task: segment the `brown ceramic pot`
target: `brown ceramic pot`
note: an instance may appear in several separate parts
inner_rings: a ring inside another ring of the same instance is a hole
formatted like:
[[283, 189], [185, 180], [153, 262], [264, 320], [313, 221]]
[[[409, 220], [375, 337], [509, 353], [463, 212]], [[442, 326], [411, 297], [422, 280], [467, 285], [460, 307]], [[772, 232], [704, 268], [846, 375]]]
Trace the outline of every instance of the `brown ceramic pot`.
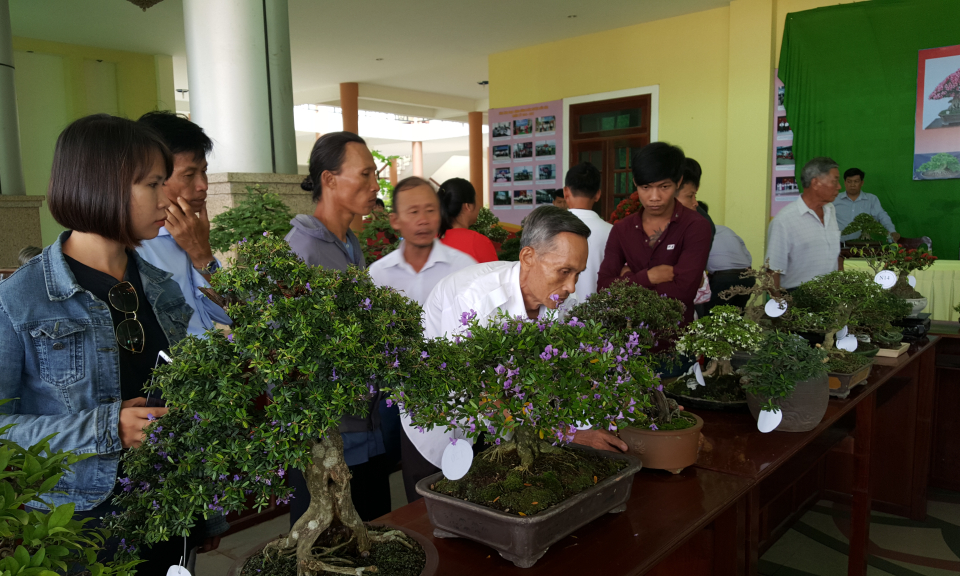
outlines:
[[[814, 429], [821, 421], [826, 411], [830, 396], [830, 391], [827, 374], [818, 377], [797, 383], [793, 393], [786, 397], [776, 401], [783, 413], [782, 421], [774, 431], [793, 432], [804, 432]], [[761, 400], [747, 389], [747, 403], [753, 417], [757, 420], [760, 410]]]
[[700, 442], [700, 433], [703, 426], [703, 420], [695, 414], [687, 413], [696, 419], [696, 424], [687, 429], [663, 431], [644, 428], [627, 427], [619, 431], [619, 436], [629, 447], [628, 452], [640, 460], [644, 468], [667, 470], [678, 475], [684, 468], [696, 463]]
[[[439, 565], [439, 555], [437, 549], [429, 539], [423, 535], [407, 528], [380, 522], [372, 521], [367, 526], [386, 527], [392, 529], [398, 529], [417, 542], [421, 546], [425, 553], [426, 557], [425, 565], [419, 576], [435, 576]], [[247, 560], [255, 555], [276, 538], [271, 539], [259, 544], [235, 561], [228, 571], [228, 576], [240, 576], [243, 567]]]

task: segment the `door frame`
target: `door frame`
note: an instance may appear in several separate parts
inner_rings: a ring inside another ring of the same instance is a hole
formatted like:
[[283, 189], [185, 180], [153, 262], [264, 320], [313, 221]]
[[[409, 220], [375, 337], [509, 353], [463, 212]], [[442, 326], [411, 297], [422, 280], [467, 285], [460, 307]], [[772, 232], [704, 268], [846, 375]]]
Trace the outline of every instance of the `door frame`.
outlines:
[[[577, 104], [650, 94], [650, 143], [659, 141], [659, 85], [652, 86], [640, 87], [573, 97], [563, 99], [563, 136], [564, 152], [570, 150], [570, 105]], [[562, 170], [561, 175], [565, 175], [570, 168], [570, 154], [565, 153], [562, 162]]]

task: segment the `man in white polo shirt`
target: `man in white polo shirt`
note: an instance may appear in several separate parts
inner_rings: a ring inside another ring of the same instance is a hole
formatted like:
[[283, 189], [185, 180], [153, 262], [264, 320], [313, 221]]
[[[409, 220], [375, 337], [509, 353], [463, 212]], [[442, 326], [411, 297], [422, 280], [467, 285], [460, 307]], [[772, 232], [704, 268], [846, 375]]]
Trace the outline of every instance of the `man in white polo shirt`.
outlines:
[[780, 288], [791, 290], [811, 279], [838, 269], [840, 249], [840, 231], [837, 224], [835, 208], [832, 203], [840, 190], [840, 177], [837, 163], [825, 156], [810, 160], [800, 173], [803, 192], [798, 199], [781, 210], [769, 226], [766, 258], [771, 270], [780, 271], [775, 276], [775, 284]]
[[606, 243], [613, 225], [603, 220], [593, 209], [601, 194], [601, 175], [599, 170], [589, 162], [583, 162], [571, 168], [565, 176], [563, 192], [567, 209], [589, 227], [591, 231], [588, 241], [589, 252], [586, 267], [577, 281], [575, 295], [578, 301], [582, 302], [597, 291], [598, 274], [605, 252]]
[[[368, 270], [376, 285], [391, 287], [423, 306], [436, 284], [447, 276], [477, 263], [472, 257], [437, 240], [441, 222], [439, 198], [432, 185], [420, 177], [410, 177], [399, 182], [393, 190], [392, 209], [389, 215], [391, 226], [398, 232], [402, 239], [398, 248], [371, 265]], [[421, 498], [415, 490], [416, 481], [435, 472], [436, 468], [421, 455], [401, 430], [399, 411], [396, 406], [388, 407], [381, 401], [380, 410], [381, 429], [388, 454], [393, 457], [386, 460], [392, 469], [398, 456], [403, 464], [402, 469], [408, 502]]]

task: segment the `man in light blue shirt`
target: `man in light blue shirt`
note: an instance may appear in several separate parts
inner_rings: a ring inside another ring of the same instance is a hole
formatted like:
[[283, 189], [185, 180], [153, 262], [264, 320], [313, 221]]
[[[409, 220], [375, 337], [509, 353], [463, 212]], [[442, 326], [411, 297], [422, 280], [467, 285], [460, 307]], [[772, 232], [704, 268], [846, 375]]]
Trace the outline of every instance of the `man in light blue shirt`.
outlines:
[[[865, 213], [873, 217], [887, 230], [894, 241], [898, 240], [900, 236], [896, 231], [891, 219], [882, 207], [878, 198], [874, 195], [862, 191], [862, 186], [866, 174], [858, 168], [849, 168], [844, 174], [845, 192], [839, 194], [833, 203], [836, 210], [836, 216], [838, 227], [841, 232], [860, 214]], [[860, 237], [860, 232], [840, 236], [842, 241], [854, 240]]]
[[160, 135], [172, 152], [174, 159], [173, 173], [163, 185], [163, 191], [172, 204], [167, 209], [165, 225], [154, 239], [144, 241], [137, 250], [141, 257], [158, 268], [172, 273], [173, 279], [179, 286], [187, 303], [194, 311], [188, 326], [188, 333], [197, 336], [214, 327], [215, 322], [228, 325], [232, 322], [222, 309], [200, 293], [200, 287], [209, 287], [209, 276], [221, 266], [214, 257], [209, 242], [210, 225], [205, 206], [208, 185], [206, 173], [207, 165], [206, 157], [212, 149], [212, 142], [199, 126], [185, 118], [172, 112], [149, 112], [137, 121], [148, 126]]

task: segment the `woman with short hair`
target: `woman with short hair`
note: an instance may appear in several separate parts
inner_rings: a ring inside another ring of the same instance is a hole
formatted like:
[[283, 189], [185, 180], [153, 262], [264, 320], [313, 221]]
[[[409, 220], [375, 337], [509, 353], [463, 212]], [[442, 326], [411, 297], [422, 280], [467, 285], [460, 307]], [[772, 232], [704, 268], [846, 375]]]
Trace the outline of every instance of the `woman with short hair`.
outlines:
[[[4, 436], [26, 448], [51, 435], [50, 448], [95, 455], [73, 465], [44, 499], [56, 505], [74, 503], [77, 518], [99, 518], [118, 509], [110, 503], [116, 490], [122, 450], [141, 445], [150, 418], [164, 415], [166, 408], [147, 407], [144, 391], [161, 350], [167, 350], [185, 336], [191, 312], [171, 275], [143, 261], [134, 249], [143, 240], [154, 238], [163, 224], [168, 201], [160, 188], [173, 169], [170, 152], [154, 132], [132, 121], [103, 114], [77, 119], [57, 139], [47, 199], [52, 216], [68, 230], [0, 285], [0, 398], [13, 399], [0, 406], [0, 426], [15, 424]], [[141, 558], [148, 561], [137, 567], [138, 574], [162, 574], [182, 556], [184, 542], [178, 538], [141, 549]], [[29, 506], [46, 510], [44, 502], [32, 501]]]

